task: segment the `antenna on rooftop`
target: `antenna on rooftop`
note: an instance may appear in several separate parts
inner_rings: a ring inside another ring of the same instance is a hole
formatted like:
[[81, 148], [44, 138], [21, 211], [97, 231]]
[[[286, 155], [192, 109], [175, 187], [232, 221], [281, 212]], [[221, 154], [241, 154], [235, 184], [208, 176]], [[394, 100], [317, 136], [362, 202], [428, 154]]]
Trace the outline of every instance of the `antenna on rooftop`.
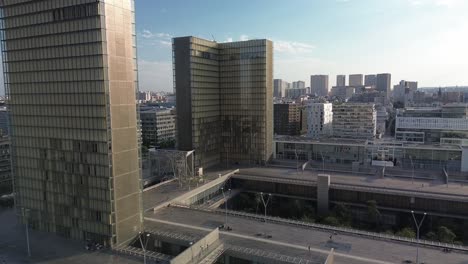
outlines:
[[213, 34], [211, 34], [213, 41], [216, 42], [215, 38]]

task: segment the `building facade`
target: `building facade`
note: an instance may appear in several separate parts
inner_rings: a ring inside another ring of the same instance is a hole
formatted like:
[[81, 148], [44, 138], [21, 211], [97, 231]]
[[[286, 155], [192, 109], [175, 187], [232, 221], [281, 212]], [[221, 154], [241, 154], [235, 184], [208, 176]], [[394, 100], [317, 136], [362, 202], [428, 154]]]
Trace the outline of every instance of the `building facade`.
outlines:
[[302, 112], [301, 110], [302, 106], [294, 103], [290, 104], [285, 103], [283, 104], [274, 104], [274, 133], [280, 135], [300, 135], [301, 131], [301, 116]]
[[393, 92], [393, 101], [396, 102], [400, 102], [404, 104], [406, 107], [406, 105], [410, 105], [414, 103], [414, 94], [417, 90], [418, 86], [418, 83], [416, 82], [402, 80], [398, 85], [394, 85]]
[[349, 86], [353, 86], [354, 87], [359, 86], [363, 86], [363, 78], [364, 78], [363, 74], [353, 74], [349, 75]]
[[426, 143], [447, 143], [451, 142], [457, 145], [465, 145], [468, 138], [468, 122], [467, 107], [463, 104], [457, 104], [453, 105], [445, 105], [441, 107], [409, 108], [397, 110], [395, 125], [395, 139], [399, 141]]
[[290, 84], [287, 82], [281, 79], [274, 79], [274, 87], [273, 96], [277, 98], [287, 97], [286, 96], [286, 89], [290, 88]]
[[315, 94], [319, 96], [326, 96], [328, 95], [329, 87], [329, 79], [328, 75], [311, 75], [311, 86], [310, 84], [311, 90], [311, 94]]
[[140, 110], [140, 115], [142, 134], [142, 139], [143, 145], [148, 146], [157, 146], [164, 142], [171, 141], [175, 141], [176, 115], [174, 109], [156, 108], [157, 109], [145, 110]]
[[292, 83], [292, 88], [303, 89], [307, 88], [305, 86], [305, 82], [303, 81], [296, 81]]
[[8, 136], [0, 136], [0, 196], [5, 194], [9, 194], [13, 192], [13, 186], [11, 170], [10, 147], [10, 141]]
[[355, 87], [347, 86], [335, 86], [331, 88], [330, 94], [331, 96], [335, 96], [346, 101], [347, 100], [351, 98], [355, 94], [356, 90], [356, 88]]
[[365, 75], [365, 79], [364, 84], [366, 86], [374, 87], [375, 88], [376, 86], [376, 82], [377, 84], [376, 80], [377, 78], [375, 74], [371, 74], [369, 75]]
[[139, 150], [137, 135], [137, 111], [136, 106], [137, 76], [135, 31], [133, 1], [129, 0], [113, 1], [91, 0], [56, 0], [52, 1], [1, 1], [2, 48], [5, 77], [5, 89], [9, 97], [9, 106], [11, 125], [12, 158], [16, 205], [22, 221], [27, 221], [32, 228], [76, 239], [89, 239], [113, 246], [121, 244], [132, 239], [142, 230], [142, 213]]
[[391, 74], [387, 73], [383, 73], [381, 74], [377, 74], [376, 77], [376, 90], [381, 92], [384, 93], [388, 99], [391, 95]]
[[286, 98], [295, 99], [296, 99], [304, 95], [306, 95], [307, 91], [306, 88], [289, 88], [285, 90], [286, 95], [285, 96]]
[[333, 108], [332, 103], [310, 103], [306, 105], [307, 113], [307, 137], [314, 138], [318, 138], [330, 136], [332, 135]]
[[346, 85], [346, 75], [337, 75], [336, 86], [338, 86], [342, 87]]
[[333, 133], [334, 137], [342, 138], [363, 139], [374, 139], [376, 135], [376, 128], [377, 116], [375, 106], [374, 104], [366, 103], [345, 103], [341, 104], [337, 104], [333, 105]]
[[272, 42], [268, 40], [254, 40], [225, 43], [218, 43], [194, 37], [173, 38], [173, 46], [176, 100], [177, 100], [177, 142], [179, 150], [195, 150], [195, 161], [198, 166], [209, 167], [220, 163], [227, 164], [264, 164], [268, 162], [272, 155], [273, 121], [273, 53]]

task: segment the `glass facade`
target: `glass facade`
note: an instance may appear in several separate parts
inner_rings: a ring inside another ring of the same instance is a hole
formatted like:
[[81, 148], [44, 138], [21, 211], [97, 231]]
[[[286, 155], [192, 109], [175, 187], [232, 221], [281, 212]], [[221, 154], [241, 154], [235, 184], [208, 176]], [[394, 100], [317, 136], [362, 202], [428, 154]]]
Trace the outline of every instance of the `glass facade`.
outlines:
[[140, 229], [142, 220], [140, 170], [137, 134], [137, 114], [135, 97], [137, 84], [133, 0], [78, 0], [10, 1], [0, 1], [2, 49], [5, 84], [11, 117], [12, 159], [17, 208], [29, 209], [28, 223], [33, 228], [77, 239], [91, 239], [111, 245], [116, 245], [132, 238]]
[[273, 124], [273, 104], [271, 99], [273, 95], [272, 60], [272, 42], [267, 40], [258, 40], [224, 43], [219, 43], [192, 37], [175, 38], [173, 47], [174, 57], [175, 90], [177, 97], [177, 129], [178, 133], [177, 143], [180, 150], [196, 150], [195, 154], [196, 160], [200, 166], [208, 167], [219, 163], [228, 164], [264, 164], [271, 158], [272, 152]]

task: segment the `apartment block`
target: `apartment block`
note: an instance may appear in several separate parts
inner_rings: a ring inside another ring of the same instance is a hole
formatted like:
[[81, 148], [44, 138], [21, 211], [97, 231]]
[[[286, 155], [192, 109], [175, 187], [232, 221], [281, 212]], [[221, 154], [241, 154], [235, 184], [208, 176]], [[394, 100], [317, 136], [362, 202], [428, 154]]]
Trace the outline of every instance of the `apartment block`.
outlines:
[[377, 117], [376, 109], [374, 104], [366, 103], [342, 103], [342, 104], [333, 104], [333, 133], [334, 137], [342, 138], [365, 139], [374, 139], [376, 135]]
[[313, 102], [306, 105], [307, 113], [307, 137], [314, 138], [319, 138], [333, 135], [332, 134], [333, 108], [332, 103], [317, 103]]

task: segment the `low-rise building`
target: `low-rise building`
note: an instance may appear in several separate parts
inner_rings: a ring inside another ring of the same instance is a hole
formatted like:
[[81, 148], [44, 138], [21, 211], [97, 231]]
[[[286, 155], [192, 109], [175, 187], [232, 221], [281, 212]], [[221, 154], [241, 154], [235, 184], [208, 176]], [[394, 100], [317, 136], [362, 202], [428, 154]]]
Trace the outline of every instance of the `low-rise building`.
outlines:
[[377, 118], [375, 105], [370, 103], [345, 103], [341, 104], [337, 104], [333, 105], [333, 137], [361, 139], [373, 139], [376, 135], [376, 126]]
[[165, 141], [175, 140], [176, 120], [175, 109], [159, 108], [154, 108], [152, 109], [140, 110], [140, 115], [142, 135], [142, 140], [144, 145], [149, 146], [156, 146], [160, 144]]
[[307, 117], [307, 137], [314, 138], [320, 138], [326, 136], [332, 136], [333, 107], [331, 103], [310, 102], [306, 105]]
[[333, 86], [330, 92], [330, 93], [331, 96], [335, 96], [346, 101], [352, 97], [355, 93], [356, 89], [355, 87], [347, 86]]
[[[440, 143], [455, 142], [450, 138], [461, 139], [468, 139], [468, 105], [464, 104], [455, 104], [451, 105], [446, 105], [439, 107], [425, 107], [398, 109], [395, 124], [395, 139], [399, 141], [426, 143]], [[466, 141], [458, 141], [461, 144]]]

